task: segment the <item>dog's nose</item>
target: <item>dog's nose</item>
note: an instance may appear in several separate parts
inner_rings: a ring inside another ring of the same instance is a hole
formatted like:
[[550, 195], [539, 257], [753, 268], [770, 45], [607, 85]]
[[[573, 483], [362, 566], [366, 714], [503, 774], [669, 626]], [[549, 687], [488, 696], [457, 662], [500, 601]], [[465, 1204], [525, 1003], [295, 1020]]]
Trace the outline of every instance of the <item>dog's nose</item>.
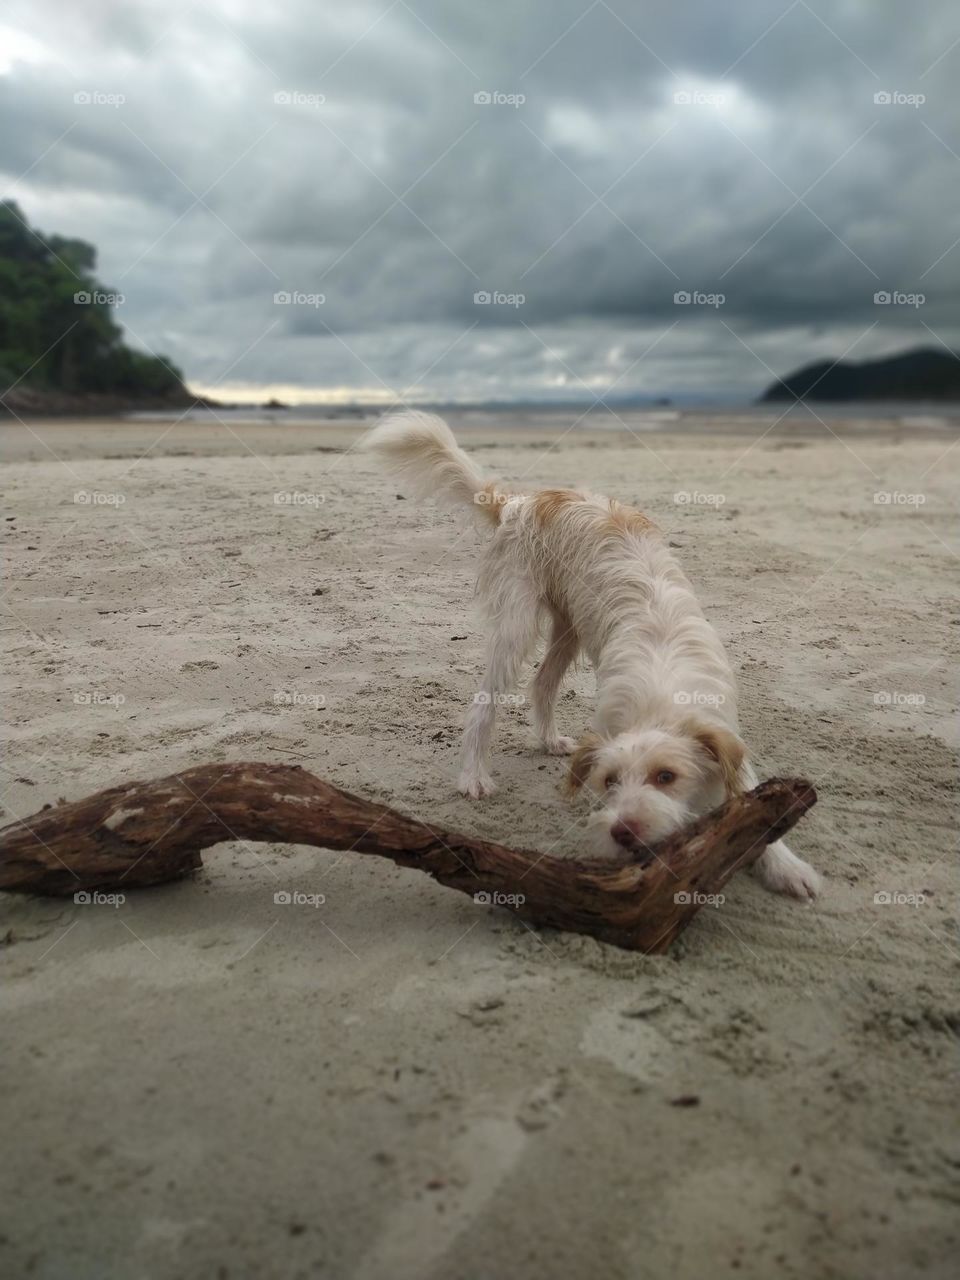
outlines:
[[632, 848], [639, 843], [643, 843], [644, 836], [642, 827], [639, 823], [620, 819], [611, 826], [611, 834], [614, 840], [621, 846], [628, 849]]

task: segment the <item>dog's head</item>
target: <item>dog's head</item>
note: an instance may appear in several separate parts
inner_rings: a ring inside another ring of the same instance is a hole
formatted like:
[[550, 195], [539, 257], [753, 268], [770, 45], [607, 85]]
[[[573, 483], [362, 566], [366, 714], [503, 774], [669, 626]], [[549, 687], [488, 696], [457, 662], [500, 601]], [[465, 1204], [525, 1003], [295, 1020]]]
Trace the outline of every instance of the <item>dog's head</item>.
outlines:
[[600, 802], [590, 821], [597, 853], [613, 854], [620, 848], [652, 845], [741, 790], [737, 773], [745, 755], [745, 746], [734, 732], [708, 719], [692, 715], [665, 728], [637, 728], [606, 739], [592, 733], [586, 734], [571, 757], [567, 785], [575, 793], [585, 787]]

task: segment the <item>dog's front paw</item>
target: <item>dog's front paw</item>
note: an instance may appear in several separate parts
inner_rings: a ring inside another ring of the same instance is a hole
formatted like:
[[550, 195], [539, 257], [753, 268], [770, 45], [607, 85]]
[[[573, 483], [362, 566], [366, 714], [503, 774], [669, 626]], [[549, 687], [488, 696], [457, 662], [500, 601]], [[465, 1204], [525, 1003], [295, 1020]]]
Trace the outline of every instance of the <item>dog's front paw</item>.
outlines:
[[497, 786], [485, 771], [472, 771], [464, 770], [460, 775], [457, 785], [457, 790], [465, 796], [475, 799], [479, 799], [493, 794]]
[[758, 860], [756, 867], [759, 878], [767, 889], [784, 894], [805, 902], [816, 899], [822, 888], [822, 878], [812, 866], [798, 857], [780, 841], [768, 847]]
[[569, 755], [576, 749], [577, 743], [575, 739], [564, 736], [558, 736], [551, 740], [545, 740], [543, 743], [543, 749], [549, 754], [559, 756]]

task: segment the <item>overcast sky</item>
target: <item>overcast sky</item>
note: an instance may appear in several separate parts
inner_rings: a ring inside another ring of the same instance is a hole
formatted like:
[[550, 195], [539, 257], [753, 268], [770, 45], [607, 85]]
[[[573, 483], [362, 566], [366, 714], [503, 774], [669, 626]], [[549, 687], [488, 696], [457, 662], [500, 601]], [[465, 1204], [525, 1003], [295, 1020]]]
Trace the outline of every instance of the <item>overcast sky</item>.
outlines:
[[222, 396], [466, 399], [647, 394], [756, 394], [777, 374], [820, 356], [860, 358], [916, 344], [960, 346], [960, 94], [960, 9], [954, 0], [744, 0], [732, 5], [710, 0], [279, 0], [156, 0], [12, 0], [0, 27], [0, 157], [5, 189], [35, 226], [95, 243], [101, 281], [124, 295], [117, 314], [132, 343], [171, 356], [195, 388]]

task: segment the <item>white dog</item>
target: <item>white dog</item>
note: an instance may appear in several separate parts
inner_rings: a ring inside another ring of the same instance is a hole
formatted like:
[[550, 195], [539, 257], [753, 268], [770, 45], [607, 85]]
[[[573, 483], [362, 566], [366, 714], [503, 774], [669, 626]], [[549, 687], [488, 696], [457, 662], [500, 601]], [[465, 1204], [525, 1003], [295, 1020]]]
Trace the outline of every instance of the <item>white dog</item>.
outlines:
[[[572, 755], [568, 781], [573, 792], [586, 787], [598, 800], [590, 822], [596, 852], [608, 855], [639, 844], [651, 845], [757, 780], [738, 732], [735, 679], [719, 637], [704, 617], [691, 586], [654, 524], [635, 509], [585, 491], [546, 489], [524, 496], [483, 478], [440, 417], [406, 411], [381, 422], [363, 444], [385, 456], [422, 493], [465, 505], [493, 532], [481, 562], [478, 589], [490, 628], [485, 679], [466, 718], [459, 791], [478, 800], [495, 789], [486, 766], [497, 707], [511, 692], [545, 622], [549, 629], [548, 648], [531, 686], [534, 726], [547, 752]], [[592, 729], [577, 743], [558, 734], [553, 708], [562, 677], [582, 649], [596, 669], [597, 703]], [[804, 899], [816, 897], [821, 883], [817, 872], [779, 841], [767, 847], [755, 866], [765, 886]]]

